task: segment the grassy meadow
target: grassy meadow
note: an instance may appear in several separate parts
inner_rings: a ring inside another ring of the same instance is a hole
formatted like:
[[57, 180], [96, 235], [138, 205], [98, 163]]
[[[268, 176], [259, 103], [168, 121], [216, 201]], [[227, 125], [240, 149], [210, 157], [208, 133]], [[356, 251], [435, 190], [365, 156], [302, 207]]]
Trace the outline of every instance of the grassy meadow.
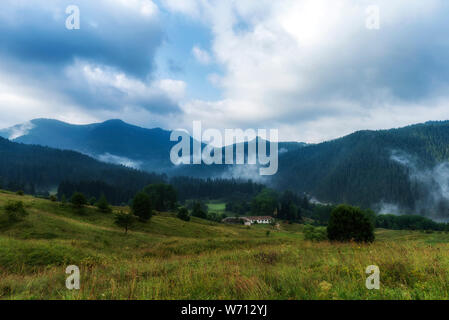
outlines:
[[[123, 230], [114, 225], [113, 215], [100, 213], [94, 208], [87, 208], [81, 213], [65, 204], [0, 191], [0, 208], [10, 201], [23, 201], [29, 214], [21, 221], [12, 224], [7, 221], [5, 213], [0, 209], [0, 299], [449, 299], [449, 235], [444, 233], [377, 230], [374, 244], [332, 244], [328, 242], [312, 242], [304, 240], [301, 225], [282, 225], [278, 231], [269, 226], [229, 226], [193, 218], [190, 222], [181, 221], [172, 213], [158, 213], [147, 223], [138, 223], [126, 236]], [[72, 291], [65, 288], [65, 267], [74, 264], [81, 268], [81, 289]], [[365, 268], [370, 265], [380, 266], [381, 290], [367, 290]]]

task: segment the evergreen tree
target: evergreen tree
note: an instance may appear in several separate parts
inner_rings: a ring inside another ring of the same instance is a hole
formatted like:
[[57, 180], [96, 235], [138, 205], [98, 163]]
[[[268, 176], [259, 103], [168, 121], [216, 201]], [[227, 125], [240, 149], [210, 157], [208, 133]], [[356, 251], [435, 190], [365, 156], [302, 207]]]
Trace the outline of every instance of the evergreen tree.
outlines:
[[160, 211], [166, 211], [174, 209], [176, 205], [177, 199], [177, 195], [175, 190], [172, 185], [166, 184], [153, 184], [145, 187], [144, 192], [148, 194], [150, 198], [155, 210]]
[[105, 196], [103, 195], [102, 195], [99, 200], [96, 204], [97, 207], [100, 212], [105, 213], [109, 213], [113, 210], [110, 207], [108, 202]]
[[282, 195], [280, 201], [278, 216], [279, 219], [283, 219], [289, 221], [296, 221], [300, 220], [300, 215], [298, 206], [294, 203], [299, 203], [300, 199], [293, 192], [289, 191], [285, 191]]
[[152, 218], [153, 213], [153, 209], [151, 201], [149, 195], [144, 192], [139, 192], [134, 198], [132, 202], [132, 213], [136, 216], [142, 221], [147, 221]]
[[67, 199], [65, 195], [63, 194], [61, 198], [61, 203], [63, 206], [67, 203]]
[[71, 202], [74, 207], [80, 209], [86, 205], [87, 203], [86, 197], [82, 193], [78, 192], [76, 192], [72, 195], [71, 200]]
[[89, 205], [93, 206], [94, 205], [96, 204], [96, 198], [94, 197], [90, 197], [88, 201]]
[[201, 203], [197, 201], [196, 200], [193, 204], [192, 216], [203, 219], [207, 219], [207, 213], [202, 207]]
[[253, 198], [251, 205], [251, 211], [253, 215], [262, 216], [262, 215], [269, 216], [273, 216], [278, 206], [278, 197], [277, 193], [273, 190], [269, 189], [263, 189], [257, 196]]

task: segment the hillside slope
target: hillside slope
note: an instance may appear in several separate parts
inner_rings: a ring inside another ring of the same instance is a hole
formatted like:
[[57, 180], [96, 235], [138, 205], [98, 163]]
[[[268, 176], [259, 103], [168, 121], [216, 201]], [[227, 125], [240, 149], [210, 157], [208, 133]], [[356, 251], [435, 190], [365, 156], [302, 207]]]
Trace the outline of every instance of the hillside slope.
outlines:
[[[449, 234], [378, 230], [376, 243], [367, 245], [350, 243], [344, 244], [304, 241], [301, 225], [282, 225], [279, 231], [263, 225], [250, 227], [225, 225], [213, 223], [194, 218], [189, 223], [180, 220], [170, 213], [159, 213], [146, 223], [138, 223], [127, 235], [113, 223], [113, 215], [99, 213], [93, 208], [85, 208], [82, 214], [68, 205], [0, 191], [0, 299], [187, 299], [191, 300], [214, 299], [449, 299], [449, 290], [441, 284], [449, 283], [449, 261], [441, 254], [448, 251]], [[373, 256], [382, 273], [382, 290], [365, 290], [366, 266], [373, 264]], [[28, 214], [20, 221], [10, 222], [3, 206], [10, 201], [22, 201]], [[65, 271], [70, 264], [80, 267], [80, 290], [67, 290], [65, 286], [67, 275]], [[114, 211], [128, 209], [115, 207]]]
[[414, 212], [438, 218], [449, 218], [449, 196], [447, 192], [449, 184], [449, 170], [446, 164], [449, 159], [449, 122], [431, 122], [398, 129], [375, 131], [361, 131], [339, 139], [315, 145], [310, 145], [284, 155], [280, 158], [279, 173], [275, 178], [276, 186], [308, 193], [324, 202], [346, 202], [363, 206], [380, 208], [385, 204], [389, 204], [398, 211]]
[[12, 190], [17, 190], [21, 189], [27, 192], [32, 193], [39, 190], [46, 191], [57, 188], [60, 182], [65, 181], [87, 181], [100, 180], [118, 187], [123, 186], [126, 190], [130, 191], [130, 198], [136, 192], [148, 184], [162, 181], [163, 177], [159, 175], [142, 172], [121, 166], [104, 163], [79, 153], [72, 151], [65, 151], [39, 146], [21, 144], [0, 138], [0, 183]]

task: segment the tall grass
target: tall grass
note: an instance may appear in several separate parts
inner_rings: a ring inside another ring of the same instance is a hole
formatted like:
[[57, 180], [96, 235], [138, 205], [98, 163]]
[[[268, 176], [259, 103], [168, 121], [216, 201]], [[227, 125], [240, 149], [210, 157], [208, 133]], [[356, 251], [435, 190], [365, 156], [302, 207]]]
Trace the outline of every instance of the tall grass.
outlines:
[[[113, 224], [113, 215], [99, 213], [93, 208], [87, 208], [82, 216], [69, 206], [24, 196], [20, 198], [29, 214], [24, 219], [13, 224], [1, 224], [5, 212], [0, 211], [0, 299], [449, 299], [449, 293], [449, 235], [442, 233], [427, 234], [422, 232], [377, 230], [377, 240], [372, 244], [315, 242], [304, 240], [303, 227], [298, 225], [282, 225], [280, 231], [267, 226], [259, 226], [248, 228], [241, 226], [228, 226], [196, 219], [186, 223], [167, 213], [158, 214], [147, 224], [140, 224], [127, 235]], [[65, 289], [65, 267], [71, 263], [81, 268], [81, 289], [76, 292]], [[367, 290], [365, 268], [370, 265], [380, 266], [381, 290]], [[0, 193], [0, 207], [9, 201], [19, 200], [19, 196], [8, 193]], [[266, 230], [271, 230], [270, 237], [266, 236]]]

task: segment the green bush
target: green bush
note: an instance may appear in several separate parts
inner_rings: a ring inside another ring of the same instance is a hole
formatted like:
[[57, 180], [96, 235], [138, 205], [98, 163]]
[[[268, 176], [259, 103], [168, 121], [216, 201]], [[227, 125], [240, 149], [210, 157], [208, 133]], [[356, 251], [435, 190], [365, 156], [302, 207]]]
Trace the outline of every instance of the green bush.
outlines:
[[374, 226], [370, 220], [360, 208], [354, 207], [347, 205], [340, 205], [332, 211], [327, 230], [329, 240], [345, 242], [349, 241], [364, 242], [373, 242], [375, 237], [374, 234]]
[[303, 230], [304, 234], [306, 240], [313, 241], [324, 241], [328, 239], [327, 234], [326, 228], [322, 227], [315, 227], [311, 225], [306, 225]]
[[17, 222], [23, 219], [28, 214], [26, 210], [22, 201], [15, 201], [13, 202], [9, 202], [5, 205], [4, 209], [6, 213], [9, 222]]
[[80, 209], [87, 204], [87, 200], [85, 196], [82, 193], [76, 192], [72, 195], [71, 200], [71, 202], [74, 207]]
[[178, 218], [182, 220], [187, 222], [190, 221], [190, 216], [188, 211], [187, 208], [183, 207], [182, 207], [180, 208], [179, 209], [177, 215]]

